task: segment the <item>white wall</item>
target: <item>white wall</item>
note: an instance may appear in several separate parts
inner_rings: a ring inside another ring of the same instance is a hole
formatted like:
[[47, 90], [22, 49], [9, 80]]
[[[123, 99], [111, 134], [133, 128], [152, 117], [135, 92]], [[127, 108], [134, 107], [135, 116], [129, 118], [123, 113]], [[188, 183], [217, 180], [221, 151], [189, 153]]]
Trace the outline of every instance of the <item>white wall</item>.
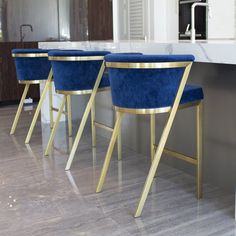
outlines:
[[212, 10], [212, 18], [208, 18], [208, 38], [211, 39], [230, 39], [235, 38], [235, 0], [223, 0], [225, 1], [217, 0], [209, 0]]
[[154, 39], [158, 41], [162, 41], [177, 40], [178, 38], [178, 18], [179, 20], [178, 13], [178, 0], [154, 0], [154, 25], [155, 23], [154, 32]]

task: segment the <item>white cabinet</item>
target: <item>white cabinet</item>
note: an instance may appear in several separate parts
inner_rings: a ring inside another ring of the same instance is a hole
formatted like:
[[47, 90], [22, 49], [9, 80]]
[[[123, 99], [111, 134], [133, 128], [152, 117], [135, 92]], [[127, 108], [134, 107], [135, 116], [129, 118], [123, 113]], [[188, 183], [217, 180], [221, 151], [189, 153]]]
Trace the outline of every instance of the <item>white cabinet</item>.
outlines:
[[208, 39], [231, 39], [235, 38], [235, 0], [223, 0], [225, 1], [219, 0], [208, 0], [210, 5], [211, 5], [212, 17], [208, 19]]
[[138, 39], [161, 40], [174, 40], [178, 39], [178, 0], [113, 0], [113, 8], [114, 40]]
[[170, 40], [177, 40], [178, 38], [178, 25], [179, 19], [178, 0], [152, 0], [154, 3], [154, 9], [153, 7], [154, 13], [154, 25], [155, 25], [154, 30], [155, 34], [153, 39], [163, 41]]

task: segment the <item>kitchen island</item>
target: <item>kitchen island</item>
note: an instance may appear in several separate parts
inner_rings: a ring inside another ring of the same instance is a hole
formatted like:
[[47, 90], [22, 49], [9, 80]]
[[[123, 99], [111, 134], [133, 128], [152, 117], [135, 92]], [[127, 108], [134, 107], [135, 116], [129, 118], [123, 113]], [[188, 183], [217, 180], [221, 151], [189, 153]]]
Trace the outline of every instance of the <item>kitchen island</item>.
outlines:
[[[235, 187], [236, 173], [236, 102], [236, 41], [224, 40], [215, 41], [198, 41], [193, 44], [189, 41], [161, 42], [129, 41], [113, 42], [109, 41], [93, 42], [49, 42], [39, 43], [39, 48], [48, 48], [94, 50], [107, 50], [113, 52], [140, 52], [148, 54], [193, 54], [197, 60], [194, 64], [188, 82], [202, 86], [205, 94], [204, 107], [204, 165], [204, 182], [214, 184], [233, 192]], [[195, 148], [194, 144], [195, 136], [195, 131], [193, 128], [193, 122], [195, 122], [195, 111], [187, 109], [189, 111], [179, 111], [176, 118], [175, 123], [168, 142], [168, 147], [175, 149], [190, 155], [195, 154]], [[139, 152], [149, 155], [149, 117], [140, 116], [136, 117], [127, 115], [124, 119], [122, 130], [123, 144]], [[96, 106], [97, 104], [97, 116], [98, 121], [102, 121], [112, 126], [114, 122], [114, 114], [111, 103], [111, 98], [109, 93], [106, 93], [97, 95]], [[81, 97], [75, 97], [72, 102], [73, 116], [74, 120], [80, 120], [87, 98]], [[161, 160], [192, 174], [194, 173], [193, 167], [181, 162], [165, 157]], [[163, 127], [166, 116], [162, 115], [157, 116], [157, 136], [159, 136], [160, 131]], [[49, 120], [46, 101], [45, 106], [42, 110], [42, 122], [47, 123]], [[59, 103], [60, 96], [55, 95], [54, 102]], [[207, 184], [203, 190], [207, 192]], [[100, 135], [108, 135], [105, 133], [100, 133]]]

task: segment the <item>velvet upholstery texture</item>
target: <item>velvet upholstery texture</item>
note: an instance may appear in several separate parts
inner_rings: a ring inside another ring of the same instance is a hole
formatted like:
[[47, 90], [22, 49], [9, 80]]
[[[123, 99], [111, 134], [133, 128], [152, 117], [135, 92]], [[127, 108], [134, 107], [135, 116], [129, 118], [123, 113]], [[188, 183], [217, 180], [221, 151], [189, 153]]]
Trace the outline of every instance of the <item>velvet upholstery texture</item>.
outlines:
[[[56, 90], [67, 91], [74, 91], [89, 90], [93, 89], [95, 83], [100, 69], [103, 62], [102, 60], [96, 61], [60, 61], [52, 60], [51, 62], [52, 66], [55, 86]], [[60, 51], [55, 50], [49, 52], [49, 56], [58, 57], [81, 57], [100, 56], [104, 56], [110, 53], [106, 51], [79, 51], [75, 50], [67, 51], [60, 50]], [[107, 73], [105, 73], [101, 81], [99, 88], [109, 87], [110, 85]]]
[[[184, 72], [184, 68], [156, 69], [132, 69], [108, 68], [109, 77], [111, 89], [113, 105], [120, 107], [132, 109], [151, 109], [172, 106], [181, 80]], [[132, 55], [110, 54], [105, 57], [105, 62], [141, 62], [145, 63], [152, 62], [169, 62], [194, 61], [194, 56], [190, 55]], [[194, 85], [186, 85], [181, 101], [181, 104], [197, 101], [203, 99], [203, 91], [201, 87]]]
[[[16, 69], [17, 79], [22, 81], [27, 80], [27, 81], [34, 80], [47, 80], [50, 71], [51, 65], [50, 61], [48, 61], [48, 57], [20, 57], [16, 57], [15, 59], [14, 57], [15, 65]], [[42, 53], [48, 53], [48, 50], [36, 49], [13, 49], [12, 52], [14, 54], [24, 54], [35, 53], [33, 54]]]

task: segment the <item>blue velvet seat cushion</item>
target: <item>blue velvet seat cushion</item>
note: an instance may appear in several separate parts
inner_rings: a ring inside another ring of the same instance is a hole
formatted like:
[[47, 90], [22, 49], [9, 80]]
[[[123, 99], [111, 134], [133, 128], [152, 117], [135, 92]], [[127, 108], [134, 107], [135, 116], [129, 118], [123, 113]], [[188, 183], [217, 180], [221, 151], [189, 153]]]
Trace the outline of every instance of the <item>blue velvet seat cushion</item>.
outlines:
[[[148, 109], [172, 106], [185, 68], [152, 69], [132, 69], [108, 68], [113, 103], [115, 106], [133, 109]], [[194, 56], [190, 55], [126, 55], [110, 54], [105, 57], [106, 62], [138, 62], [142, 63], [155, 62], [167, 62], [194, 61]], [[181, 101], [181, 104], [197, 101], [203, 99], [203, 91], [201, 87], [190, 85], [186, 85]]]
[[[95, 83], [100, 69], [103, 62], [103, 60], [89, 61], [62, 61], [52, 60], [51, 62], [52, 66], [55, 86], [56, 90], [67, 91], [74, 91], [89, 90], [93, 89]], [[111, 52], [105, 51], [80, 51], [76, 50], [66, 51], [60, 50], [62, 51], [50, 51], [48, 56], [57, 57], [82, 57], [101, 56], [105, 56]], [[101, 81], [99, 88], [109, 87], [110, 86], [109, 82], [108, 75], [105, 73]]]
[[[17, 58], [18, 57], [14, 58], [16, 69], [17, 79], [20, 80], [46, 80], [50, 71], [51, 65], [50, 61], [48, 61], [48, 57], [21, 57]], [[48, 53], [49, 50], [35, 49], [13, 49], [12, 52], [14, 54], [24, 54], [35, 53], [33, 54], [42, 53]]]

